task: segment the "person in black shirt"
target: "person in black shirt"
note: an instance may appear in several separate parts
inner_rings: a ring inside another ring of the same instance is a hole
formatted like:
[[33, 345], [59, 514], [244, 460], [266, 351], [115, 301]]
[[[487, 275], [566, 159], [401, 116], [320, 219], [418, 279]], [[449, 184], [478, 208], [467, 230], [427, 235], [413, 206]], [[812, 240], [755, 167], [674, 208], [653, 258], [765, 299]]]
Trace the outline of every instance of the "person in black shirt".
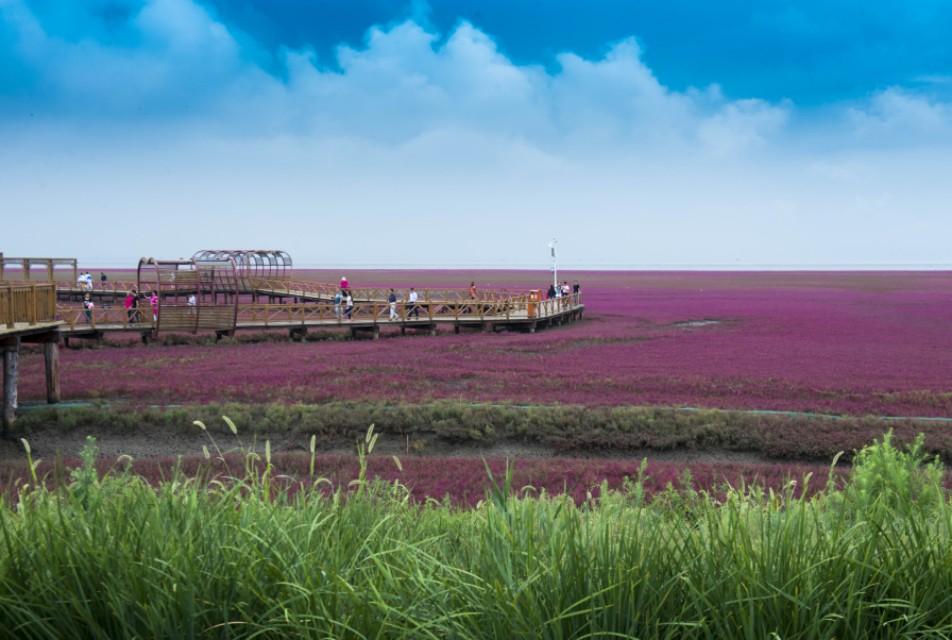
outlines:
[[389, 319], [393, 321], [398, 319], [397, 306], [397, 297], [393, 288], [391, 288], [389, 292], [388, 298], [389, 310]]

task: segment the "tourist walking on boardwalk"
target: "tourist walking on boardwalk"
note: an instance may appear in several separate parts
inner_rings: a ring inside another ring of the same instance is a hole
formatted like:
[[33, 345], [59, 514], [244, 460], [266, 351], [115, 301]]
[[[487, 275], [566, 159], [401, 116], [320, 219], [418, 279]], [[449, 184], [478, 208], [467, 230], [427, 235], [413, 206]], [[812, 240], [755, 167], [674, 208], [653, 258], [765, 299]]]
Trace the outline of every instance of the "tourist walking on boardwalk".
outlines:
[[393, 288], [391, 288], [389, 292], [388, 298], [389, 310], [389, 319], [393, 321], [398, 319], [397, 306], [397, 297]]
[[189, 309], [189, 314], [193, 316], [197, 314], [197, 298], [195, 294], [190, 294], [187, 299], [187, 305]]
[[130, 290], [125, 297], [123, 305], [125, 310], [126, 310], [128, 322], [134, 322], [135, 306], [136, 296], [134, 290]]
[[89, 293], [86, 293], [84, 297], [83, 304], [84, 314], [88, 323], [92, 323], [94, 304]]
[[554, 284], [550, 284], [548, 289], [547, 292], [547, 299], [552, 299], [556, 297], [556, 292]]
[[344, 295], [343, 289], [339, 289], [335, 294], [334, 299], [334, 314], [336, 319], [340, 321], [341, 317], [342, 303]]
[[342, 276], [340, 280], [340, 289], [345, 293], [349, 292], [350, 286], [349, 288], [349, 283], [346, 277], [347, 276]]
[[103, 272], [101, 272], [100, 277], [101, 287], [104, 291], [106, 289], [107, 281], [107, 275]]
[[149, 300], [153, 318], [153, 323], [157, 323], [158, 319], [158, 314], [159, 298], [157, 293], [154, 289], [151, 293]]
[[411, 286], [408, 298], [408, 314], [407, 312], [408, 317], [411, 315], [415, 317], [419, 317], [419, 308], [417, 305], [418, 295], [415, 289]]
[[349, 290], [347, 290], [344, 297], [345, 317], [348, 319], [352, 319], [352, 315], [354, 306], [353, 298]]
[[139, 308], [140, 304], [140, 300], [144, 299], [144, 295], [136, 290], [138, 289], [133, 289], [134, 295], [133, 303], [132, 303], [134, 314], [134, 321], [138, 323], [142, 321], [142, 317]]
[[571, 291], [568, 281], [563, 281], [562, 287], [561, 289], [562, 293], [562, 297], [567, 297], [570, 295]]
[[471, 281], [469, 288], [469, 298], [473, 300], [477, 299], [477, 289], [476, 285], [474, 281]]
[[573, 285], [572, 288], [572, 292], [577, 295], [580, 291], [580, 285], [579, 281], [576, 280]]

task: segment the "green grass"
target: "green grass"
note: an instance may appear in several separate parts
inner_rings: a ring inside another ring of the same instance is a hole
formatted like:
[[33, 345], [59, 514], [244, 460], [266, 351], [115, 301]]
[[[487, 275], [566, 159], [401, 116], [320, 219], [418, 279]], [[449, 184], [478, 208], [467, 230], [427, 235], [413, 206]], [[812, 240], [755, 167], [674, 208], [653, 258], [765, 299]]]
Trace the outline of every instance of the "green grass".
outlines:
[[[940, 464], [926, 460], [919, 441], [909, 452], [896, 449], [889, 438], [859, 455], [847, 486], [808, 498], [741, 487], [716, 500], [703, 493], [671, 491], [646, 504], [637, 477], [626, 489], [577, 508], [569, 499], [545, 496], [514, 497], [504, 477], [476, 510], [457, 510], [438, 503], [414, 505], [401, 485], [368, 482], [364, 476], [350, 487], [286, 494], [266, 459], [249, 461], [242, 477], [226, 483], [174, 475], [156, 488], [121, 470], [100, 479], [92, 466], [97, 452], [89, 447], [70, 481], [51, 491], [36, 477], [0, 510], [0, 634], [4, 638], [849, 638], [948, 637], [952, 632], [952, 507], [942, 486]], [[368, 434], [361, 455], [372, 449], [373, 437]]]
[[363, 402], [336, 402], [321, 404], [258, 404], [192, 405], [158, 408], [121, 404], [66, 408], [35, 408], [18, 417], [17, 428], [27, 435], [31, 429], [50, 428], [58, 432], [103, 433], [148, 433], [156, 430], [194, 437], [193, 418], [220, 425], [217, 417], [224, 413], [233, 417], [249, 431], [266, 437], [284, 433], [300, 434], [302, 442], [313, 433], [324, 446], [350, 446], [371, 423], [390, 437], [406, 440], [415, 452], [421, 453], [443, 446], [489, 447], [512, 442], [541, 446], [563, 453], [695, 450], [721, 450], [750, 452], [779, 460], [828, 461], [841, 450], [847, 453], [845, 459], [891, 428], [898, 442], [909, 443], [921, 432], [926, 433], [925, 449], [952, 464], [952, 429], [949, 425], [915, 420], [887, 421], [873, 417], [833, 417], [787, 414], [759, 414], [714, 410], [683, 410], [667, 407], [586, 407], [567, 405], [543, 405], [527, 406], [440, 401], [422, 404], [398, 404]]

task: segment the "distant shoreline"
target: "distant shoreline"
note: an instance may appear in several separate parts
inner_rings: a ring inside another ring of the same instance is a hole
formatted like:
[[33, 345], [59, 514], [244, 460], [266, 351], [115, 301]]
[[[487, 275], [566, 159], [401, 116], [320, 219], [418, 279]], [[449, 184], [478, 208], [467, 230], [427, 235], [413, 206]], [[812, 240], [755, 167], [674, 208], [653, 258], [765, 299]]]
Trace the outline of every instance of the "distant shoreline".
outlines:
[[[659, 265], [596, 265], [558, 264], [558, 270], [568, 272], [687, 272], [709, 273], [716, 272], [730, 273], [741, 272], [787, 272], [794, 273], [815, 272], [855, 273], [872, 272], [894, 273], [915, 272], [952, 272], [952, 263], [921, 264], [889, 264], [807, 265], [764, 264], [752, 265], [681, 265], [677, 264]], [[362, 264], [301, 263], [295, 262], [292, 268], [307, 271], [344, 270], [355, 271], [464, 271], [501, 272], [506, 271], [551, 272], [551, 266], [532, 266], [464, 265], [442, 266], [438, 265]], [[136, 261], [119, 266], [101, 263], [95, 266], [89, 266], [80, 259], [80, 270], [99, 271], [136, 271]], [[19, 271], [14, 267], [8, 267], [11, 272]]]

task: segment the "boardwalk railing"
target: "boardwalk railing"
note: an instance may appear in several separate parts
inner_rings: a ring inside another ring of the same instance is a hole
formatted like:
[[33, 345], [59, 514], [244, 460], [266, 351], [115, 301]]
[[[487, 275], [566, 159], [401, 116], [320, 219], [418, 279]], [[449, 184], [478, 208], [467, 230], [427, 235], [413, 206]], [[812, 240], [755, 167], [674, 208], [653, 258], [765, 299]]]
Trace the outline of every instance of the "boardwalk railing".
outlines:
[[[246, 295], [268, 296], [289, 299], [303, 299], [331, 301], [339, 290], [339, 285], [318, 282], [283, 279], [243, 278], [240, 282], [239, 293]], [[78, 297], [88, 291], [99, 296], [105, 293], [118, 297], [124, 296], [133, 289], [139, 289], [136, 281], [110, 280], [104, 283], [95, 280], [90, 289], [80, 282], [58, 283], [59, 291], [65, 295]], [[471, 300], [469, 290], [465, 288], [418, 288], [417, 292], [421, 301], [461, 301]], [[390, 288], [351, 288], [350, 292], [355, 301], [385, 303], [390, 293]], [[520, 298], [524, 295], [502, 290], [479, 290], [476, 300], [502, 301]], [[189, 271], [178, 272], [175, 283], [177, 295], [184, 295], [199, 285]], [[395, 288], [396, 295], [404, 302], [409, 295], [409, 288]], [[162, 297], [173, 295], [169, 290], [159, 290]]]
[[205, 330], [228, 331], [237, 328], [331, 325], [357, 325], [417, 322], [443, 322], [466, 323], [486, 322], [515, 323], [552, 318], [578, 308], [582, 303], [581, 294], [573, 294], [563, 298], [536, 300], [527, 295], [498, 300], [418, 300], [415, 304], [404, 301], [395, 303], [393, 319], [388, 302], [356, 302], [350, 307], [329, 302], [310, 302], [275, 304], [239, 303], [236, 317], [232, 305], [201, 305], [194, 307], [160, 302], [157, 322], [153, 320], [152, 310], [149, 305], [140, 306], [132, 313], [120, 306], [96, 306], [89, 310], [73, 305], [59, 305], [58, 317], [70, 332], [89, 330], [138, 331], [193, 331]]
[[[248, 278], [243, 281], [245, 290], [261, 294], [293, 298], [309, 297], [331, 300], [340, 289], [339, 285], [307, 281], [296, 281], [288, 279], [272, 279]], [[463, 300], [470, 299], [469, 289], [464, 288], [420, 288], [416, 290], [421, 300]], [[386, 302], [391, 288], [383, 287], [351, 287], [349, 290], [355, 301], [374, 302]], [[500, 300], [512, 298], [514, 294], [504, 290], [479, 290], [476, 299], [482, 300]], [[396, 295], [405, 300], [409, 294], [409, 288], [395, 288]]]
[[[16, 280], [24, 281], [53, 282], [57, 280], [57, 276], [65, 276], [75, 282], [78, 275], [77, 262], [76, 258], [20, 257], [14, 257], [6, 256], [0, 251], [0, 282]], [[61, 269], [57, 270], [57, 267], [66, 267], [68, 271]], [[44, 277], [35, 277], [42, 271]]]
[[56, 286], [52, 283], [33, 284], [23, 283], [0, 283], [0, 328], [6, 327], [12, 329], [18, 324], [24, 323], [30, 325], [34, 325], [38, 323], [48, 323], [56, 321]]
[[121, 307], [95, 307], [91, 309], [67, 305], [58, 305], [57, 310], [58, 319], [65, 323], [65, 328], [71, 331], [86, 328], [93, 330], [104, 328], [114, 329], [123, 328], [131, 331], [138, 330], [149, 330], [155, 327], [151, 310], [148, 306], [139, 308], [132, 313]]
[[431, 321], [475, 322], [484, 321], [522, 321], [547, 318], [559, 315], [579, 306], [581, 302], [580, 293], [567, 297], [533, 302], [526, 296], [499, 301], [485, 300], [419, 300], [415, 303], [397, 302], [394, 308], [395, 318], [391, 319], [390, 304], [383, 302], [356, 302], [350, 307], [328, 303], [260, 304], [241, 304], [238, 310], [238, 326], [287, 326], [297, 324], [373, 324], [394, 322]]

